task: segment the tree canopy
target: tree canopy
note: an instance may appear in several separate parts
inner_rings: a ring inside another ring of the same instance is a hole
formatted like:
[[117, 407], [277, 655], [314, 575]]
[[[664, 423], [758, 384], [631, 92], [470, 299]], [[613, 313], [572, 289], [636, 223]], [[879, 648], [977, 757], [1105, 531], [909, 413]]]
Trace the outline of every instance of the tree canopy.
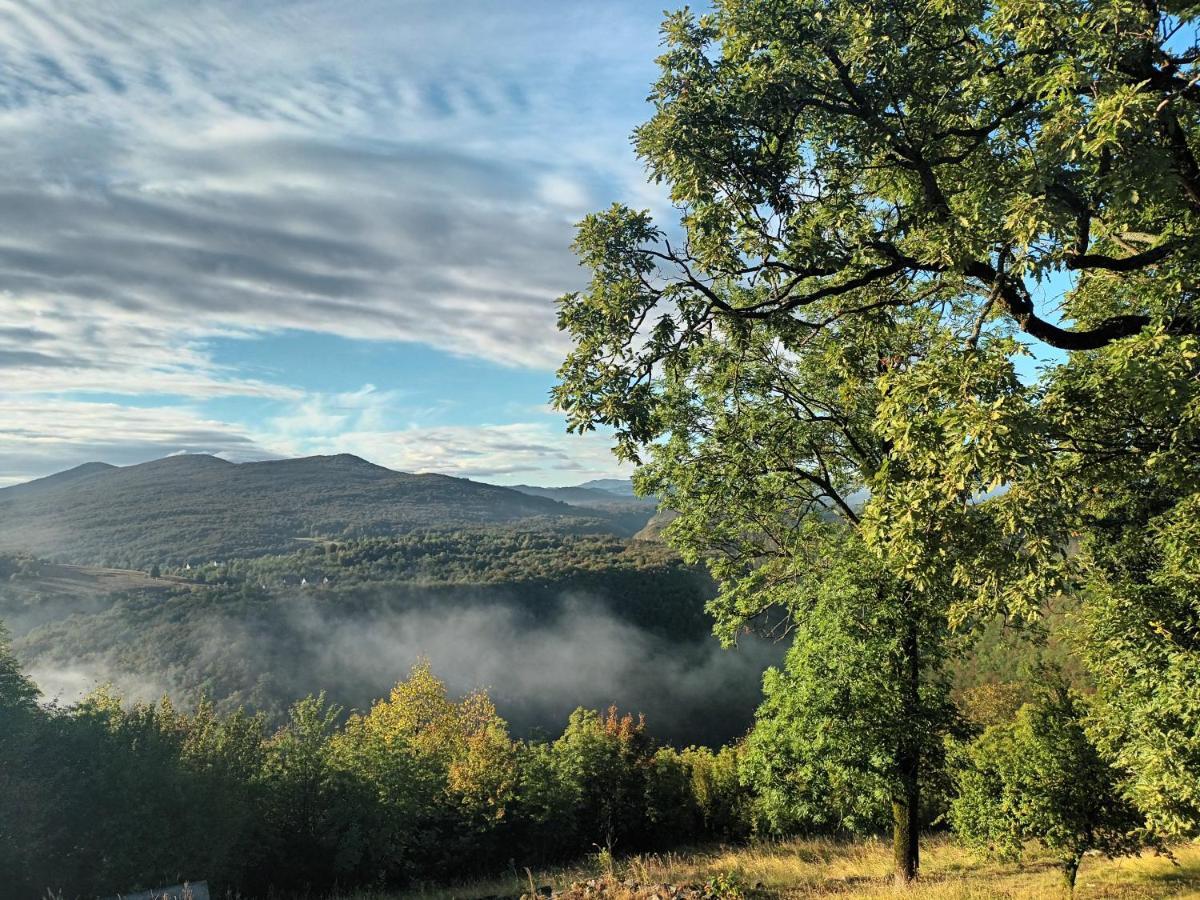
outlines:
[[[1079, 636], [1101, 695], [1087, 722], [1106, 754], [1136, 776], [1123, 785], [1157, 829], [1181, 834], [1197, 827], [1190, 792], [1171, 793], [1179, 778], [1197, 783], [1195, 678], [1200, 614], [1195, 598], [1197, 546], [1191, 515], [1200, 492], [1200, 320], [1196, 308], [1200, 253], [1200, 48], [1195, 4], [1140, 2], [718, 0], [704, 16], [686, 10], [667, 16], [652, 118], [635, 132], [635, 148], [680, 214], [666, 223], [619, 203], [582, 221], [575, 247], [591, 283], [560, 300], [559, 323], [573, 340], [554, 398], [575, 430], [611, 426], [619, 455], [646, 464], [638, 482], [681, 512], [667, 532], [689, 558], [707, 558], [723, 589], [713, 607], [726, 634], [777, 605], [803, 617], [819, 611], [796, 598], [821, 596], [833, 577], [821, 557], [843, 552], [829, 534], [850, 534], [878, 560], [919, 633], [937, 615], [962, 635], [996, 614], [1030, 622], [1063, 590], [1088, 599]], [[1121, 727], [1138, 710], [1144, 730]]]

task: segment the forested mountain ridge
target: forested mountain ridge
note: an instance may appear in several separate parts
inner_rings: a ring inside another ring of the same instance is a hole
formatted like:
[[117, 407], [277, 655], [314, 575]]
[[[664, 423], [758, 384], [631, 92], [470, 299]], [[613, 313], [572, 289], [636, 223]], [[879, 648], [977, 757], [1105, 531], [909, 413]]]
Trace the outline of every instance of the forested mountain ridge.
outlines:
[[555, 500], [577, 508], [597, 510], [607, 518], [618, 533], [642, 537], [641, 532], [658, 510], [658, 498], [635, 496], [629, 480], [603, 479], [575, 486], [557, 487], [551, 488], [527, 485], [513, 485], [514, 490], [530, 495]]
[[569, 505], [550, 498], [451, 476], [397, 472], [348, 454], [234, 464], [212, 456], [188, 453], [125, 468], [93, 463], [28, 483], [0, 489], [0, 550], [28, 552], [68, 563], [139, 567], [251, 557], [294, 549], [299, 538], [345, 538], [402, 534], [421, 529], [525, 523], [571, 531], [634, 534], [654, 510], [649, 504], [640, 512], [619, 503], [613, 510]]
[[641, 498], [629, 492], [622, 492], [601, 487], [592, 487], [584, 485], [561, 487], [546, 487], [520, 484], [512, 486], [512, 489], [532, 496], [538, 496], [557, 500], [571, 505], [587, 507], [601, 507], [622, 506], [641, 507], [653, 510], [657, 505], [657, 501], [652, 498]]

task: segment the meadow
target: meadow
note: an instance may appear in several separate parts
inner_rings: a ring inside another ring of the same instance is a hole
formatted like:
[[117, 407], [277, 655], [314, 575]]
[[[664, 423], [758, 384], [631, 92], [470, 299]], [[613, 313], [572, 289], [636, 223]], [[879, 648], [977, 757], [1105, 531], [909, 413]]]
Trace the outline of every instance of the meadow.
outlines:
[[[639, 900], [671, 896], [673, 892], [733, 900], [740, 898], [891, 898], [902, 896], [916, 900], [981, 900], [995, 898], [1031, 900], [1068, 897], [1057, 862], [1031, 845], [1020, 864], [984, 860], [959, 846], [944, 834], [923, 841], [921, 878], [917, 884], [901, 893], [894, 887], [891, 845], [881, 840], [796, 839], [638, 855], [614, 859], [602, 851], [572, 865], [538, 871], [512, 871], [502, 876], [399, 893], [356, 893], [343, 900], [442, 900], [523, 895], [546, 885], [571, 897], [597, 896], [610, 900]], [[1081, 867], [1073, 896], [1077, 900], [1159, 900], [1166, 898], [1200, 898], [1200, 842], [1171, 847], [1171, 857], [1152, 853], [1116, 859], [1088, 855]]]

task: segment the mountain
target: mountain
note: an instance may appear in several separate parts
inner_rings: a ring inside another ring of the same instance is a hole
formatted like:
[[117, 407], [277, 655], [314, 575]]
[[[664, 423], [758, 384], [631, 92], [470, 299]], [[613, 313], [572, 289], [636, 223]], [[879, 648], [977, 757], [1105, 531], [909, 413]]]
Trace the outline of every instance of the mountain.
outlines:
[[6, 488], [13, 495], [36, 492], [89, 477], [93, 475], [113, 470], [118, 467], [102, 462], [89, 462], [67, 470]]
[[605, 478], [607, 479], [593, 479], [578, 486], [585, 489], [604, 491], [628, 498], [636, 498], [631, 480], [624, 479]]
[[512, 489], [529, 495], [552, 499], [571, 505], [592, 508], [604, 508], [620, 506], [626, 506], [653, 511], [657, 506], [657, 499], [638, 497], [631, 492], [627, 494], [618, 493], [605, 489], [583, 485], [564, 487], [543, 487], [527, 485], [513, 485]]
[[[644, 527], [655, 514], [658, 503], [657, 498], [643, 498], [633, 495], [630, 483], [612, 479], [590, 482], [586, 485], [551, 488], [517, 484], [513, 489], [529, 495], [555, 500], [578, 508], [595, 510], [605, 515], [625, 534], [635, 534]], [[620, 493], [599, 487], [589, 486], [604, 483], [623, 485], [630, 488], [629, 493]]]
[[187, 453], [124, 468], [93, 463], [0, 491], [0, 551], [25, 551], [64, 562], [139, 567], [165, 563], [258, 556], [295, 548], [298, 540], [400, 534], [423, 529], [443, 529], [524, 522], [581, 532], [596, 531], [631, 534], [641, 526], [613, 515], [506, 488], [442, 475], [401, 473], [348, 454], [235, 464], [209, 455]]

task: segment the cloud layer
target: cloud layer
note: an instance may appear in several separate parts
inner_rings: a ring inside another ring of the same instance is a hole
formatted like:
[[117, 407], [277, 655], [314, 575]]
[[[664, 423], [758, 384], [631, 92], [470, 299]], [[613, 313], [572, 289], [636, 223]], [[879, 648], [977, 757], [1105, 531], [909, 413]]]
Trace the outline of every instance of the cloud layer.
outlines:
[[[639, 118], [655, 44], [657, 14], [632, 1], [593, 9], [536, 0], [503, 6], [479, 0], [458, 3], [304, 0], [78, 3], [61, 0], [0, 0], [0, 346], [0, 379], [8, 392], [44, 396], [62, 418], [102, 413], [79, 408], [81, 393], [182, 398], [187, 402], [234, 396], [302, 402], [287, 372], [270, 384], [232, 364], [216, 365], [206, 347], [211, 339], [304, 330], [361, 340], [418, 342], [456, 356], [551, 371], [566, 348], [553, 326], [553, 297], [578, 285], [581, 276], [569, 251], [573, 220], [619, 197], [657, 202], [628, 150], [626, 135]], [[0, 475], [10, 478], [23, 465], [1, 461]], [[136, 411], [108, 409], [121, 422], [138, 418]], [[21, 421], [27, 431], [46, 417]], [[180, 408], [168, 420], [192, 416]]]

